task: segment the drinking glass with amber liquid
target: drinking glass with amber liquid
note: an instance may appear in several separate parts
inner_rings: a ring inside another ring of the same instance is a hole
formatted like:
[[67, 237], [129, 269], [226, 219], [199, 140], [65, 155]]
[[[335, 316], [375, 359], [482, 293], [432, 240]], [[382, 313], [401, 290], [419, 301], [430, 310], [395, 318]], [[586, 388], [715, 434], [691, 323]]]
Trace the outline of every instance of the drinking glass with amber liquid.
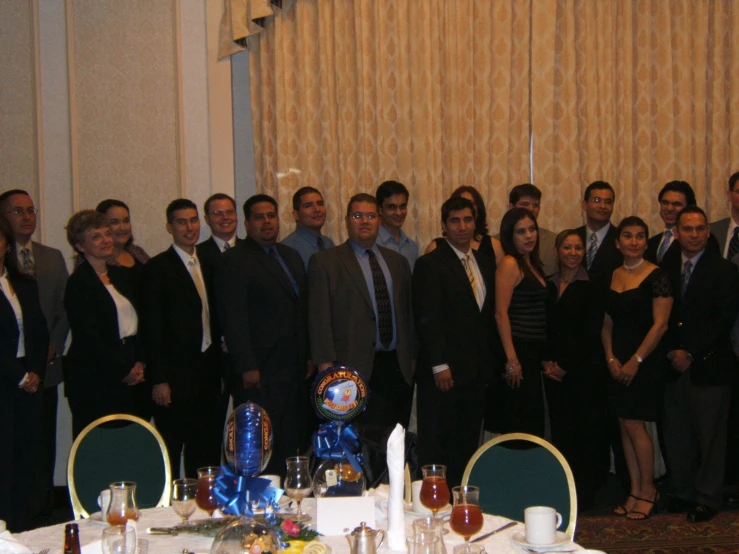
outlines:
[[472, 535], [479, 532], [483, 526], [483, 515], [479, 503], [479, 488], [475, 486], [457, 486], [452, 488], [453, 498], [453, 506], [450, 521], [450, 526], [453, 531], [463, 537], [465, 541], [465, 545], [464, 552], [471, 552], [469, 540]]
[[435, 520], [437, 512], [448, 504], [450, 499], [450, 493], [446, 478], [446, 466], [437, 464], [427, 465], [422, 467], [422, 471], [423, 479], [419, 497], [422, 505], [431, 510]]
[[140, 513], [137, 507], [135, 495], [136, 491], [136, 483], [131, 481], [121, 481], [111, 483], [109, 487], [111, 494], [110, 502], [106, 514], [106, 519], [111, 526], [125, 526], [129, 520], [138, 521]]
[[196, 503], [199, 508], [207, 512], [211, 518], [218, 507], [214, 493], [215, 480], [220, 473], [220, 468], [216, 466], [208, 466], [197, 469], [198, 477]]

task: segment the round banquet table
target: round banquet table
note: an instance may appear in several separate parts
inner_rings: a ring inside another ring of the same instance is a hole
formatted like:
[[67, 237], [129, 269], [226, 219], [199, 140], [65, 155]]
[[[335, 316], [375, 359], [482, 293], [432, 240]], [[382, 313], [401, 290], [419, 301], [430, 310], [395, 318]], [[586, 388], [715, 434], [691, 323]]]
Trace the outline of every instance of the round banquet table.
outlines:
[[[146, 529], [152, 527], [170, 527], [176, 525], [181, 521], [171, 508], [161, 508], [143, 509], [138, 524], [138, 537], [148, 542], [141, 554], [159, 554], [180, 554], [184, 551], [198, 554], [209, 553], [213, 538], [184, 533], [175, 536], [146, 534]], [[34, 553], [38, 553], [41, 549], [50, 548], [48, 554], [63, 554], [64, 523], [13, 535], [16, 540], [30, 549]], [[488, 538], [481, 542], [488, 554], [519, 554], [525, 551], [512, 543], [511, 538], [515, 533], [524, 531], [524, 525], [520, 523]], [[100, 541], [102, 529], [108, 525], [93, 519], [78, 520], [82, 549], [82, 554], [101, 554]], [[333, 554], [349, 554], [350, 550], [347, 540], [342, 536], [320, 536], [318, 540], [330, 546]], [[507, 518], [485, 514], [483, 530], [478, 534], [483, 534], [510, 522]], [[452, 554], [453, 547], [464, 542], [461, 537], [450, 531], [444, 537], [448, 554]], [[315, 500], [311, 498], [303, 501], [304, 511], [312, 516], [315, 522]], [[418, 516], [405, 514], [406, 536], [412, 536], [412, 523]], [[581, 550], [579, 546], [574, 543], [569, 543], [560, 550]], [[375, 526], [381, 529], [386, 529], [387, 521], [378, 519]], [[204, 518], [204, 513], [197, 510], [192, 519]], [[379, 552], [390, 552], [384, 542]], [[550, 552], [557, 552], [556, 548]]]

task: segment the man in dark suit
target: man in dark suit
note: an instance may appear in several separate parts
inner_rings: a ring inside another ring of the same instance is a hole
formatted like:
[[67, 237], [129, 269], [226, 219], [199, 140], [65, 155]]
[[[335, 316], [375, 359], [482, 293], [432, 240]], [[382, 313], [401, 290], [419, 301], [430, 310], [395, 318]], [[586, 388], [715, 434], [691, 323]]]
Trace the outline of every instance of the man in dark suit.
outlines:
[[269, 195], [259, 194], [248, 199], [243, 206], [247, 236], [244, 242], [223, 255], [216, 279], [218, 310], [233, 369], [238, 376], [233, 392], [234, 405], [252, 400], [266, 410], [272, 423], [274, 439], [273, 457], [266, 471], [285, 475], [285, 458], [305, 449], [304, 438], [305, 410], [307, 403], [307, 387], [304, 381], [308, 368], [306, 306], [307, 302], [305, 270], [298, 251], [276, 242], [280, 233], [277, 202]]
[[31, 240], [37, 226], [37, 211], [29, 194], [25, 190], [16, 189], [0, 194], [0, 211], [9, 221], [15, 234], [19, 270], [36, 279], [41, 308], [47, 323], [49, 342], [46, 371], [44, 376], [41, 426], [41, 478], [36, 483], [35, 500], [31, 506], [31, 511], [41, 511], [42, 520], [37, 523], [43, 524], [50, 517], [53, 510], [53, 494], [56, 447], [58, 397], [58, 386], [62, 381], [62, 355], [69, 328], [63, 302], [68, 272], [62, 253], [58, 250]]
[[576, 229], [583, 239], [586, 251], [583, 263], [587, 270], [590, 280], [598, 287], [606, 291], [610, 286], [613, 271], [623, 263], [623, 257], [616, 247], [616, 229], [610, 221], [614, 206], [615, 198], [615, 192], [612, 186], [604, 181], [596, 181], [587, 186], [585, 191], [582, 206], [586, 216], [586, 224]]
[[197, 245], [198, 257], [205, 263], [211, 263], [214, 267], [218, 262], [222, 253], [244, 241], [237, 237], [238, 216], [234, 199], [223, 193], [215, 193], [204, 202], [204, 219], [211, 231], [211, 236]]
[[447, 464], [447, 476], [450, 486], [459, 484], [467, 462], [478, 447], [484, 409], [486, 389], [493, 377], [493, 344], [498, 340], [494, 321], [495, 269], [488, 259], [470, 248], [475, 226], [474, 207], [469, 200], [459, 197], [447, 200], [441, 207], [442, 226], [446, 240], [432, 252], [417, 259], [413, 277], [413, 302], [416, 327], [420, 343], [417, 375], [418, 399], [419, 456], [422, 464], [437, 463]]
[[309, 261], [309, 324], [312, 358], [321, 370], [335, 363], [353, 367], [369, 382], [370, 395], [366, 410], [359, 418], [360, 423], [380, 427], [388, 427], [399, 423], [408, 427], [412, 398], [413, 360], [411, 298], [411, 271], [407, 260], [402, 255], [376, 244], [380, 222], [376, 198], [368, 194], [357, 194], [351, 198], [347, 209], [346, 222], [349, 238], [344, 244], [314, 254]]
[[730, 208], [730, 217], [719, 220], [710, 224], [710, 232], [717, 239], [721, 255], [726, 259], [730, 260], [739, 253], [739, 186], [736, 185], [739, 181], [739, 172], [735, 172], [729, 179], [727, 197]]
[[155, 423], [167, 446], [174, 476], [179, 476], [180, 458], [184, 450], [185, 476], [197, 477], [197, 468], [220, 463], [222, 429], [218, 420], [218, 397], [221, 391], [219, 368], [220, 336], [212, 311], [208, 294], [214, 268], [199, 260], [195, 248], [200, 232], [200, 223], [196, 205], [187, 199], [177, 199], [169, 204], [166, 211], [168, 232], [172, 235], [174, 245], [153, 258], [143, 267], [140, 326], [147, 355], [147, 378], [153, 382], [152, 396], [156, 405], [154, 417]]
[[731, 391], [730, 385], [737, 372], [737, 362], [730, 340], [730, 332], [739, 310], [739, 273], [736, 266], [706, 248], [709, 231], [706, 214], [697, 206], [688, 206], [678, 214], [675, 227], [682, 255], [671, 259], [664, 267], [672, 283], [675, 299], [665, 340], [672, 369], [666, 389], [664, 420], [665, 446], [669, 457], [674, 495], [668, 507], [672, 512], [688, 511], [688, 521], [704, 522], [713, 518], [722, 505], [722, 489], [724, 478], [728, 414]]

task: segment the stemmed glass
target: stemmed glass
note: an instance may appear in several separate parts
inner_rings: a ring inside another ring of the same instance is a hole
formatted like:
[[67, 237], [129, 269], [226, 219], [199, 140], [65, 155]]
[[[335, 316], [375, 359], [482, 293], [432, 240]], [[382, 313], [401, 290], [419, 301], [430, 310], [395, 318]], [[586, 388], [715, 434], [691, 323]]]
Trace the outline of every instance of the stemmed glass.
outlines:
[[482, 511], [479, 505], [479, 488], [475, 486], [457, 486], [452, 488], [453, 500], [453, 506], [450, 521], [450, 526], [453, 531], [464, 538], [465, 543], [463, 552], [468, 553], [473, 552], [469, 542], [471, 536], [481, 530], [483, 525], [483, 516]]
[[128, 520], [138, 521], [140, 513], [137, 507], [135, 496], [136, 488], [136, 483], [131, 481], [120, 481], [111, 483], [109, 487], [110, 488], [111, 496], [106, 515], [106, 519], [111, 526], [126, 526]]
[[102, 535], [101, 547], [103, 554], [134, 554], [137, 547], [137, 540], [135, 530], [121, 525], [114, 525], [103, 530]]
[[423, 480], [419, 496], [420, 501], [424, 506], [432, 511], [433, 519], [437, 519], [437, 512], [448, 504], [450, 499], [450, 494], [448, 485], [446, 479], [446, 466], [437, 464], [423, 466], [422, 469]]
[[286, 461], [287, 467], [287, 471], [284, 484], [286, 495], [297, 502], [297, 508], [296, 515], [292, 518], [296, 521], [308, 521], [312, 518], [301, 511], [301, 501], [312, 493], [312, 480], [309, 467], [309, 458], [305, 456], [288, 457]]
[[183, 519], [183, 525], [187, 525], [189, 518], [197, 508], [196, 499], [198, 488], [198, 480], [189, 478], [179, 479], [174, 480], [172, 485], [171, 502], [173, 510]]
[[215, 480], [220, 473], [220, 468], [216, 466], [208, 466], [197, 469], [198, 475], [196, 502], [197, 506], [208, 513], [211, 519], [215, 511], [218, 507], [215, 501], [214, 490]]

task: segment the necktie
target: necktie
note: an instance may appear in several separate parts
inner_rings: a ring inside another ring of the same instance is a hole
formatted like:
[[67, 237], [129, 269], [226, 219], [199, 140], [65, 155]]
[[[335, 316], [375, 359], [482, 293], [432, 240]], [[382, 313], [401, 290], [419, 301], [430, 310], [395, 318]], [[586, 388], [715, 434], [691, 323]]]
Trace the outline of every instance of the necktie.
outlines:
[[366, 250], [369, 260], [375, 292], [375, 297], [378, 313], [378, 325], [381, 344], [386, 348], [391, 344], [393, 335], [393, 328], [390, 298], [384, 274], [376, 257], [375, 253], [371, 250]]
[[318, 236], [316, 240], [318, 249], [320, 251], [325, 249], [325, 244], [323, 238], [320, 236]]
[[673, 235], [671, 229], [667, 229], [664, 233], [662, 243], [659, 248], [657, 255], [657, 261], [661, 262], [665, 254], [669, 248], [672, 242]]
[[729, 246], [727, 257], [728, 260], [732, 260], [739, 252], [739, 227], [734, 227], [733, 235], [730, 241]]
[[35, 277], [35, 265], [34, 261], [31, 257], [31, 253], [28, 247], [21, 250], [22, 262], [22, 269], [23, 273], [32, 277]]
[[691, 260], [687, 260], [684, 265], [681, 276], [681, 291], [683, 295], [684, 295], [690, 279], [692, 271], [692, 267], [693, 265]]
[[229, 242], [225, 242], [223, 248], [223, 252], [225, 252], [231, 248], [231, 246]]
[[469, 261], [470, 255], [466, 254], [462, 260], [466, 273], [476, 300], [479, 307], [480, 303], [480, 300], [475, 277], [470, 266], [470, 262]]
[[591, 233], [589, 240], [589, 245], [587, 253], [587, 260], [586, 258], [587, 269], [591, 268], [593, 261], [598, 249], [597, 237], [596, 233]]
[[299, 293], [298, 289], [297, 284], [290, 273], [283, 266], [278, 258], [277, 253], [275, 247], [270, 247], [268, 250], [270, 257], [277, 265], [282, 272], [291, 284], [296, 295]]
[[198, 261], [195, 257], [191, 257], [188, 262], [193, 280], [201, 300], [202, 308], [201, 314], [203, 329], [203, 338], [202, 351], [205, 351], [211, 342], [210, 333], [209, 314], [208, 305], [208, 300], [203, 281], [197, 269], [198, 265]]

